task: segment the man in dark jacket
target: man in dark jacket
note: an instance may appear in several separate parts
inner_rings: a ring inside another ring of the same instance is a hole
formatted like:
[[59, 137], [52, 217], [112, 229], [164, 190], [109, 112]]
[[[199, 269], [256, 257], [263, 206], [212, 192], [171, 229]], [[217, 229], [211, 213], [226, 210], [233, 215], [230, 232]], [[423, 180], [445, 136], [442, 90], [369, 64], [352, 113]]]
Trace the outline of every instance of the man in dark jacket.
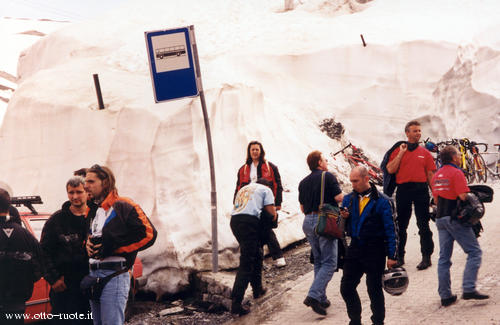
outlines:
[[344, 259], [343, 274], [341, 281], [341, 294], [346, 304], [348, 315], [350, 319], [350, 325], [356, 325], [361, 324], [361, 303], [356, 289], [362, 276], [366, 273], [366, 284], [371, 303], [372, 315], [371, 320], [373, 324], [383, 324], [385, 316], [385, 305], [381, 279], [384, 271], [384, 265], [387, 257], [387, 267], [391, 269], [397, 262], [397, 233], [389, 198], [370, 185], [368, 172], [364, 166], [357, 166], [351, 171], [350, 178], [354, 190], [343, 198], [343, 207], [347, 209], [341, 212], [342, 217], [346, 219], [346, 255]]
[[[115, 178], [111, 170], [106, 166], [95, 165], [87, 170], [85, 181], [85, 188], [91, 198], [98, 206], [95, 216], [91, 222], [90, 235], [87, 245], [87, 250], [89, 257], [90, 275], [102, 278], [120, 271], [128, 270], [132, 267], [138, 251], [146, 249], [154, 244], [157, 234], [156, 230], [139, 205], [127, 198], [119, 197], [115, 184]], [[129, 273], [125, 272], [112, 277], [107, 283], [102, 292], [100, 299], [91, 301], [91, 306], [94, 324], [122, 325], [124, 321], [124, 316], [130, 285]]]
[[42, 274], [42, 265], [40, 247], [38, 242], [30, 232], [15, 222], [11, 221], [8, 215], [10, 203], [9, 197], [4, 193], [0, 193], [0, 324], [23, 324], [25, 320], [21, 317], [16, 319], [14, 314], [20, 315], [24, 313], [25, 309], [25, 303], [32, 295], [34, 283], [40, 279]]
[[[88, 274], [88, 258], [85, 247], [86, 240], [89, 227], [89, 221], [95, 213], [96, 207], [90, 208], [87, 204], [87, 194], [84, 188], [84, 179], [80, 177], [72, 177], [66, 184], [67, 195], [69, 200], [62, 205], [62, 209], [57, 211], [47, 220], [42, 231], [41, 240], [41, 245], [45, 263], [45, 278], [51, 286], [50, 295], [53, 314], [71, 314], [76, 313], [88, 315], [90, 309], [89, 301], [81, 294], [80, 283], [83, 277]], [[91, 320], [73, 320], [73, 324], [89, 324]], [[65, 320], [66, 323], [72, 323], [72, 320]]]

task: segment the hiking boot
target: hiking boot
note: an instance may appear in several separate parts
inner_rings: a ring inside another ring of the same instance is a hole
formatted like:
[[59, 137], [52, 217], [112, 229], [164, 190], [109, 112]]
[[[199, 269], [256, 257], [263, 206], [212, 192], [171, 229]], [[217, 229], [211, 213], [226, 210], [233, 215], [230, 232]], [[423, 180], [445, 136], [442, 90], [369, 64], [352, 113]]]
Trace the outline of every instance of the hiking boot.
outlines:
[[275, 265], [280, 268], [286, 266], [286, 262], [284, 258], [285, 257], [282, 257], [275, 260]]
[[482, 294], [477, 291], [473, 291], [475, 292], [464, 292], [462, 298], [462, 299], [467, 300], [473, 299], [477, 300], [481, 300], [488, 299], [489, 297], [488, 295]]
[[422, 257], [422, 261], [417, 265], [417, 269], [419, 270], [423, 270], [426, 269], [432, 265], [431, 261], [431, 257], [427, 255], [425, 255]]
[[326, 309], [323, 307], [321, 305], [319, 301], [315, 299], [308, 296], [307, 296], [303, 303], [307, 306], [311, 307], [313, 310], [315, 312], [321, 315], [327, 315]]
[[253, 298], [256, 299], [257, 299], [263, 296], [267, 293], [267, 288], [262, 288], [259, 290], [257, 290], [253, 292]]
[[326, 300], [320, 303], [321, 307], [323, 307], [324, 309], [328, 309], [326, 308], [330, 307], [331, 303], [327, 298]]
[[441, 299], [441, 305], [445, 307], [449, 306], [456, 302], [457, 298], [457, 295], [453, 295], [450, 297], [445, 299]]
[[231, 309], [231, 313], [233, 314], [237, 314], [240, 316], [242, 316], [247, 314], [251, 311], [247, 308], [242, 306], [241, 303], [233, 303]]

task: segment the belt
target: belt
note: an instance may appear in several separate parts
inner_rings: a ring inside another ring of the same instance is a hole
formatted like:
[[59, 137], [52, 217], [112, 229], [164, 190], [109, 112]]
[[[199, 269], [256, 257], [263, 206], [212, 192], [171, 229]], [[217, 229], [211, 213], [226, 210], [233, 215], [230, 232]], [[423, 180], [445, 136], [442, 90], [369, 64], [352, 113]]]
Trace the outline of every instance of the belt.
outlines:
[[100, 269], [113, 270], [120, 270], [127, 267], [125, 261], [120, 261], [122, 262], [108, 262], [94, 263], [90, 264], [90, 270], [93, 271]]

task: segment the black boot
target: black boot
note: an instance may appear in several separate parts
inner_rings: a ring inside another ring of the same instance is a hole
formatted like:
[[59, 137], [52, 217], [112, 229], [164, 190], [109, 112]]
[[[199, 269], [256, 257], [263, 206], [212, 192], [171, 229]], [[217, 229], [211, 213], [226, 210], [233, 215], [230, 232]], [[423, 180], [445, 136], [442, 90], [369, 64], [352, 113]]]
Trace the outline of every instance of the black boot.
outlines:
[[423, 270], [426, 269], [432, 265], [431, 260], [431, 259], [430, 255], [423, 255], [422, 257], [422, 261], [417, 265], [417, 269], [419, 270]]
[[237, 314], [240, 316], [242, 316], [247, 314], [251, 311], [247, 308], [242, 306], [241, 303], [238, 303], [233, 301], [232, 304], [231, 309], [231, 313], [236, 314]]

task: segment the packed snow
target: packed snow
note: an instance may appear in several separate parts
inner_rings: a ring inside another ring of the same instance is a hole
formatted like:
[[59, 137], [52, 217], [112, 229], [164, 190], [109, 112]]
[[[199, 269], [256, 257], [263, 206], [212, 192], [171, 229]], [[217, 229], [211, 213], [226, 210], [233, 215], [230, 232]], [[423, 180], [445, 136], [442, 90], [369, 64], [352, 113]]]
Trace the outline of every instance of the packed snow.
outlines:
[[[229, 226], [237, 169], [244, 163], [248, 141], [258, 140], [263, 143], [267, 158], [279, 167], [285, 192], [277, 235], [282, 247], [303, 238], [302, 219], [297, 199], [298, 182], [309, 173], [305, 159], [310, 151], [317, 149], [328, 155], [350, 142], [360, 147], [377, 163], [394, 142], [404, 138], [404, 124], [413, 118], [422, 121], [423, 139], [429, 137], [437, 141], [452, 137], [468, 137], [474, 140], [497, 144], [500, 134], [500, 80], [499, 76], [500, 44], [499, 28], [500, 4], [495, 0], [402, 1], [398, 0], [312, 0], [292, 1], [292, 10], [284, 10], [284, 0], [145, 1], [131, 0], [127, 4], [105, 16], [81, 23], [63, 24], [21, 53], [16, 70], [0, 69], [15, 77], [11, 88], [15, 89], [4, 117], [0, 139], [2, 180], [11, 186], [15, 195], [41, 194], [46, 212], [55, 211], [65, 199], [64, 183], [74, 170], [97, 163], [110, 166], [115, 173], [120, 194], [132, 198], [139, 203], [158, 229], [158, 239], [154, 246], [141, 254], [148, 280], [147, 288], [159, 294], [176, 292], [186, 285], [191, 270], [211, 270], [210, 179], [207, 147], [200, 100], [192, 98], [158, 104], [154, 102], [143, 32], [194, 25], [213, 140], [217, 187], [219, 268], [232, 268], [238, 265], [238, 247]], [[346, 132], [340, 140], [329, 138], [318, 126], [324, 118], [331, 118], [345, 126]], [[328, 161], [347, 191], [349, 165], [340, 157]], [[99, 74], [106, 110], [98, 110], [92, 76]], [[4, 19], [0, 22], [6, 26], [13, 22]], [[9, 54], [20, 50], [9, 46]], [[361, 33], [367, 43], [363, 47]]]

